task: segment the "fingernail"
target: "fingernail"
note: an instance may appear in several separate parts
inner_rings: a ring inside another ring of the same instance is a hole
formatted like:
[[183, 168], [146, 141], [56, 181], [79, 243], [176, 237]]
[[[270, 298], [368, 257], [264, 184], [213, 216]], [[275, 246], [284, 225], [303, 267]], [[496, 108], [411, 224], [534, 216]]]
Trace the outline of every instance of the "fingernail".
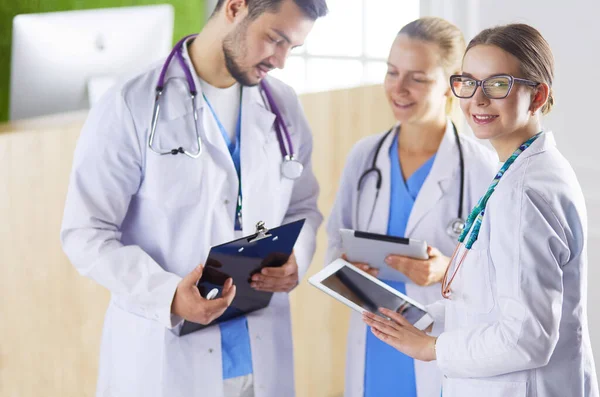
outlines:
[[252, 275], [252, 279], [253, 281], [257, 281], [259, 280], [259, 276], [258, 275], [254, 275], [253, 277]]
[[391, 262], [391, 258], [390, 257], [386, 257], [385, 260], [385, 262], [389, 264]]

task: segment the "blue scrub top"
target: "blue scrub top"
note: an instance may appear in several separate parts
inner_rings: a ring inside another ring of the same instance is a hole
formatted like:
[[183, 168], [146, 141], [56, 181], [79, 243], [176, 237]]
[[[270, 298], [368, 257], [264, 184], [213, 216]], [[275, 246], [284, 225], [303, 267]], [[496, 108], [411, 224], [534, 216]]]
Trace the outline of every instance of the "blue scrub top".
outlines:
[[[381, 341], [368, 328], [366, 341], [364, 385], [364, 397], [417, 397], [414, 360]], [[416, 198], [425, 180], [429, 174], [434, 161], [435, 155], [421, 166], [406, 182], [403, 177], [398, 154], [398, 135], [397, 133], [389, 150], [391, 165], [391, 191], [389, 216], [387, 234], [399, 237], [405, 237], [406, 227]], [[406, 294], [406, 285], [401, 282], [386, 280], [381, 280], [401, 292]]]
[[[224, 380], [247, 375], [253, 373], [251, 349], [247, 318], [242, 316], [220, 324], [222, 356], [222, 371]], [[207, 98], [204, 98], [215, 119], [231, 155], [238, 177], [241, 178], [241, 162], [240, 155], [241, 133], [241, 103], [238, 119], [236, 135], [236, 139], [233, 143], [229, 138], [229, 135], [215, 113]]]

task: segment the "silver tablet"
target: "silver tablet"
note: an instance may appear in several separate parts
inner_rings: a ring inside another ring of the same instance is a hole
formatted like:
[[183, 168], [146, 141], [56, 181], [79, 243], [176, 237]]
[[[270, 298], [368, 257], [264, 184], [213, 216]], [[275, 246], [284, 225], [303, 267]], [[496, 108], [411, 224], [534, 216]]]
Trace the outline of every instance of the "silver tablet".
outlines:
[[355, 310], [361, 313], [366, 311], [388, 318], [377, 310], [382, 307], [398, 312], [417, 328], [423, 330], [431, 325], [433, 320], [422, 305], [379, 280], [342, 259], [337, 259], [309, 279], [309, 283]]
[[403, 274], [387, 265], [384, 259], [391, 254], [405, 256], [417, 259], [428, 259], [427, 248], [426, 241], [390, 236], [346, 229], [340, 229], [340, 234], [342, 241], [343, 249], [348, 259], [352, 262], [359, 262], [367, 264], [372, 267], [379, 269], [379, 278], [394, 281], [409, 282], [408, 278]]

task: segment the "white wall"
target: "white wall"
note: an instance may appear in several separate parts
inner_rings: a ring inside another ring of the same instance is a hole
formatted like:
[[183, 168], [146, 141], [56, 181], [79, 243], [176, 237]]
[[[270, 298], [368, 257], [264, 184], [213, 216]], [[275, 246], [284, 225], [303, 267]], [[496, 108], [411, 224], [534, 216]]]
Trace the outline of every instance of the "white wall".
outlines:
[[600, 134], [597, 118], [600, 113], [598, 106], [598, 87], [593, 83], [600, 82], [600, 37], [598, 17], [600, 10], [600, 2], [593, 0], [550, 1], [544, 0], [507, 0], [499, 1], [457, 0], [422, 0], [421, 9], [422, 15], [436, 15], [446, 18], [459, 26], [465, 34], [467, 41], [482, 29], [496, 25], [517, 22], [527, 23], [538, 29], [551, 45], [555, 59], [555, 77], [554, 88], [556, 105], [544, 121], [544, 128], [554, 130], [559, 148], [574, 167], [584, 192], [588, 209], [589, 233], [588, 315], [593, 348], [598, 369], [600, 369], [600, 311], [593, 303], [600, 301], [600, 289], [595, 288], [600, 281], [600, 187], [598, 181], [600, 174], [600, 157], [598, 153]]
[[211, 15], [217, 3], [217, 0], [205, 0], [205, 20], [209, 20], [208, 19]]

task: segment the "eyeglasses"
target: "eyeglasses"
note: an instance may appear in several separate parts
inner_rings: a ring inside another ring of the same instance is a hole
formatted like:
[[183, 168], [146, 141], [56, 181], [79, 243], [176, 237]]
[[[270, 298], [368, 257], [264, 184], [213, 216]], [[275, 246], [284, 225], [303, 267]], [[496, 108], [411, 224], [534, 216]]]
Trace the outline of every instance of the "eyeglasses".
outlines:
[[536, 87], [540, 84], [533, 81], [514, 77], [510, 75], [500, 75], [494, 76], [481, 80], [477, 80], [473, 78], [460, 75], [452, 75], [450, 78], [450, 83], [453, 94], [457, 97], [463, 99], [472, 98], [480, 85], [485, 96], [490, 99], [503, 99], [508, 96], [515, 82], [533, 87]]

